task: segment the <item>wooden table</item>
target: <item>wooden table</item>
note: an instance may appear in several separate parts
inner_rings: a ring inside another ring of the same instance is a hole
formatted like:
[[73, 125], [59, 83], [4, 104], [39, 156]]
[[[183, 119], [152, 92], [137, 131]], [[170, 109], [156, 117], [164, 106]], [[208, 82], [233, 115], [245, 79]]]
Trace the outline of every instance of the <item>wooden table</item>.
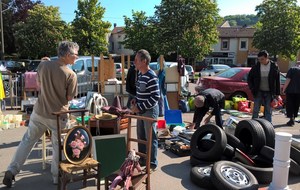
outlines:
[[102, 135], [116, 134], [120, 134], [120, 130], [125, 129], [129, 126], [128, 125], [129, 118], [127, 118], [117, 117], [117, 118], [109, 120], [99, 120], [94, 118], [90, 118], [88, 125], [90, 127], [90, 131], [93, 136]]

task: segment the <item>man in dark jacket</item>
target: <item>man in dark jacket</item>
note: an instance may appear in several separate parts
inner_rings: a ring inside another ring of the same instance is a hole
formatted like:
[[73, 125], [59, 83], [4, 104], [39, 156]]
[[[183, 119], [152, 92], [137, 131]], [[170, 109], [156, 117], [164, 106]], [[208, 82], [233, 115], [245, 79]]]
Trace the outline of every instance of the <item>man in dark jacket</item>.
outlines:
[[195, 101], [195, 110], [193, 120], [193, 124], [192, 128], [198, 129], [197, 128], [199, 127], [202, 120], [205, 115], [209, 110], [209, 108], [213, 108], [212, 112], [209, 115], [205, 120], [204, 122], [205, 124], [209, 122], [212, 116], [215, 115], [216, 124], [220, 127], [222, 128], [222, 123], [221, 110], [224, 106], [225, 100], [225, 95], [220, 91], [216, 89], [210, 88], [201, 92], [196, 96]]
[[283, 91], [286, 95], [286, 110], [287, 116], [290, 120], [287, 123], [288, 126], [294, 126], [295, 122], [295, 118], [299, 115], [298, 114], [300, 103], [300, 85], [299, 81], [300, 75], [300, 62], [298, 61], [295, 66], [290, 68], [287, 73], [286, 77], [286, 81], [283, 87]]
[[128, 71], [126, 79], [126, 91], [130, 94], [128, 95], [127, 108], [129, 108], [130, 110], [131, 106], [131, 101], [136, 95], [136, 85], [137, 75], [137, 71], [134, 64], [132, 63]]
[[271, 102], [274, 98], [278, 98], [280, 94], [280, 72], [277, 64], [270, 60], [269, 59], [269, 53], [265, 50], [261, 50], [258, 55], [258, 63], [252, 67], [249, 73], [248, 78], [248, 84], [254, 98], [254, 105], [252, 118], [258, 118], [260, 107], [262, 104], [264, 107], [264, 116], [268, 121], [272, 122], [272, 115]]

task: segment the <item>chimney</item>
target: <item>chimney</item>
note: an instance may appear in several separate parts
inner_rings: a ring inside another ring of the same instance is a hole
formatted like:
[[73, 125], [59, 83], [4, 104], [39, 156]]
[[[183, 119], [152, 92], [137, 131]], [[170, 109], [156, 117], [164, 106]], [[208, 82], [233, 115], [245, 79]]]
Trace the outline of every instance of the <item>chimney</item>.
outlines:
[[115, 24], [114, 22], [114, 29], [117, 25], [116, 22]]

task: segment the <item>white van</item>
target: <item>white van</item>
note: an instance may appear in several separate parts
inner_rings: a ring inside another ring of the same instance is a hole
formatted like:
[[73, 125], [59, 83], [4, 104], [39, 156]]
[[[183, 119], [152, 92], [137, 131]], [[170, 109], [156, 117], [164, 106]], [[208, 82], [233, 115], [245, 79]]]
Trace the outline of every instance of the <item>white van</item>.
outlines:
[[[177, 80], [178, 75], [179, 75], [177, 71], [177, 62], [165, 62], [166, 79], [166, 83], [172, 83]], [[189, 76], [188, 72], [185, 67], [184, 74], [184, 76], [181, 76], [181, 88], [182, 92], [188, 92], [189, 80]], [[159, 67], [159, 63], [155, 62], [151, 62], [149, 65], [152, 70], [159, 70], [160, 66]], [[176, 69], [174, 68], [175, 66], [176, 68]], [[176, 73], [176, 74], [174, 73], [175, 71]]]

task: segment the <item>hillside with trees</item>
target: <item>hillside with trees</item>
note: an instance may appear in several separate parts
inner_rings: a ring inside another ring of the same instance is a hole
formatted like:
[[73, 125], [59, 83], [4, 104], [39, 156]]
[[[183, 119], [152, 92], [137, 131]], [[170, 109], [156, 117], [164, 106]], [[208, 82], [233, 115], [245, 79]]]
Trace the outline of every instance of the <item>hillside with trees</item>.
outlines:
[[251, 26], [255, 25], [258, 21], [258, 17], [256, 15], [252, 14], [250, 15], [229, 15], [224, 17], [224, 21], [228, 21], [231, 26]]

